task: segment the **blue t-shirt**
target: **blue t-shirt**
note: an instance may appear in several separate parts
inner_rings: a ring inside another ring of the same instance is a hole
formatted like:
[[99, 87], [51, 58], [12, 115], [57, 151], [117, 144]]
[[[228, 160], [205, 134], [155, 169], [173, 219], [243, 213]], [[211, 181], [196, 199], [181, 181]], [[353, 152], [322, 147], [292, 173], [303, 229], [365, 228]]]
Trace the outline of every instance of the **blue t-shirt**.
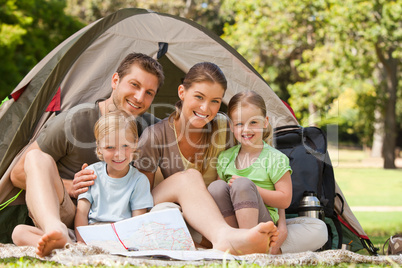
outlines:
[[97, 222], [114, 222], [129, 218], [132, 216], [132, 211], [135, 210], [153, 207], [153, 198], [150, 192], [150, 184], [148, 178], [142, 173], [130, 165], [129, 171], [123, 178], [113, 178], [107, 175], [106, 162], [97, 162], [86, 168], [92, 169], [97, 176], [94, 185], [90, 186], [88, 191], [79, 195], [78, 200], [84, 198], [88, 200], [91, 204], [90, 212], [88, 216], [89, 224]]

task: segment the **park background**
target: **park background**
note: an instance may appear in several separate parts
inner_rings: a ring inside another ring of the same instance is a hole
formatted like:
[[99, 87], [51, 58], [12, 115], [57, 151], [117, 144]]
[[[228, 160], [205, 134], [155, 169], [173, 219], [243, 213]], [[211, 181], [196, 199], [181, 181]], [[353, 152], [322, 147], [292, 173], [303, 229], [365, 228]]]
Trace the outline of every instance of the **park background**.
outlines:
[[402, 57], [402, 0], [280, 0], [134, 0], [0, 0], [0, 100], [6, 98], [23, 77], [48, 53], [65, 39], [86, 25], [122, 8], [133, 7], [150, 9], [191, 19], [214, 32], [238, 51], [262, 76], [280, 98], [290, 104], [301, 126], [317, 126], [325, 131], [336, 129], [337, 136], [330, 138], [330, 154], [335, 170], [335, 177], [360, 223], [377, 246], [382, 245], [389, 236], [402, 231], [402, 164], [400, 148], [402, 148], [402, 98], [400, 65]]

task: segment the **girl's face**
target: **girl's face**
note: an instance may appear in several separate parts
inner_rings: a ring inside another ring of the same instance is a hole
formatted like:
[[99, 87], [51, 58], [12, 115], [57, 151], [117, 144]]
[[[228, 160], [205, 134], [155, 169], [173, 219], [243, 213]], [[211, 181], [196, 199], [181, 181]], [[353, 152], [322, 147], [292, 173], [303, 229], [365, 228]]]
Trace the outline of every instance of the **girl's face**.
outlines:
[[136, 148], [136, 145], [133, 133], [124, 129], [117, 131], [113, 131], [100, 140], [98, 147], [99, 153], [102, 154], [103, 158], [107, 165], [107, 172], [109, 176], [115, 178], [119, 178], [123, 177], [128, 173], [129, 169], [129, 165], [133, 159], [134, 152]]
[[229, 116], [230, 116], [232, 122], [230, 126], [233, 133], [237, 141], [243, 145], [241, 146], [248, 146], [256, 148], [263, 145], [263, 134], [264, 128], [268, 128], [268, 117], [264, 116], [261, 111], [257, 106], [250, 104], [244, 105], [238, 105], [232, 112]]
[[187, 125], [186, 127], [197, 128], [202, 128], [216, 116], [220, 108], [222, 100], [224, 93], [224, 89], [220, 84], [211, 82], [200, 82], [198, 83], [193, 83], [191, 87], [186, 90], [183, 85], [180, 85], [178, 90], [179, 96], [182, 101], [182, 109], [180, 117], [184, 118]]

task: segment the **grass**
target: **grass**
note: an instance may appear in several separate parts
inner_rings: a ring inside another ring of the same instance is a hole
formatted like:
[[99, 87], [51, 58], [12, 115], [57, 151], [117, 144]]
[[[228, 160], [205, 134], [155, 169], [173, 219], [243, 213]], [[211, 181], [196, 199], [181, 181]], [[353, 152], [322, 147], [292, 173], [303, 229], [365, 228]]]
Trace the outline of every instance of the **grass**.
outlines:
[[402, 200], [401, 196], [402, 190], [402, 169], [394, 170], [386, 170], [379, 168], [335, 168], [335, 178], [347, 201], [350, 206], [402, 206]]
[[[385, 170], [379, 167], [382, 164], [376, 159], [369, 159], [368, 154], [362, 151], [340, 150], [330, 155], [335, 167], [334, 170], [336, 180], [348, 203], [352, 208], [358, 206], [402, 206], [402, 198], [400, 198], [402, 191], [402, 169], [390, 170]], [[382, 248], [385, 242], [390, 236], [402, 231], [402, 212], [366, 212], [357, 211], [353, 212], [363, 229], [376, 247], [380, 248], [379, 254], [382, 254]], [[367, 254], [365, 250], [359, 251], [362, 254]]]
[[[400, 198], [402, 190], [402, 169], [394, 170], [385, 170], [381, 168], [372, 166], [378, 166], [377, 161], [372, 165], [366, 153], [362, 151], [342, 150], [330, 152], [332, 161], [334, 165], [335, 178], [345, 197], [352, 210], [354, 206], [402, 206], [402, 198]], [[375, 246], [381, 249], [378, 253], [382, 254], [382, 246], [389, 236], [402, 231], [402, 212], [364, 212], [356, 211], [354, 214], [364, 230]], [[56, 263], [45, 262], [32, 258], [25, 258], [17, 259], [0, 259], [0, 268], [5, 267], [45, 267], [64, 266]], [[240, 264], [236, 263], [227, 263], [228, 267], [245, 267], [250, 268], [259, 266], [255, 264]], [[352, 267], [384, 267], [382, 266], [368, 264], [356, 264]], [[221, 267], [227, 265], [218, 264], [212, 264], [204, 267]], [[336, 267], [350, 267], [350, 264], [343, 264]], [[368, 251], [362, 250], [357, 253], [364, 254]], [[189, 264], [184, 267], [194, 267]], [[313, 267], [326, 267], [321, 265]], [[83, 265], [79, 267], [90, 267]]]

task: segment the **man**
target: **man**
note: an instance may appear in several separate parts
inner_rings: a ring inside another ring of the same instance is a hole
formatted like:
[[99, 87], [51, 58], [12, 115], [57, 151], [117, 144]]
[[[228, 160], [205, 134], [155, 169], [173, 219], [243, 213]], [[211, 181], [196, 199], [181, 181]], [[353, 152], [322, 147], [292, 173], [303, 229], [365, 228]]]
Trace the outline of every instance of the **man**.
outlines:
[[[94, 177], [87, 174], [74, 181], [74, 174], [80, 170], [83, 163], [91, 164], [98, 161], [95, 152], [95, 139], [93, 133], [94, 124], [100, 116], [116, 109], [124, 110], [138, 119], [140, 131], [149, 124], [155, 123], [156, 119], [151, 115], [146, 113], [164, 80], [163, 68], [157, 61], [146, 55], [138, 53], [130, 53], [121, 63], [117, 70], [113, 75], [111, 83], [113, 89], [110, 97], [95, 104], [81, 104], [66, 112], [62, 113], [49, 121], [41, 132], [36, 141], [31, 144], [13, 169], [10, 177], [13, 185], [26, 190], [26, 200], [30, 215], [36, 226], [18, 225], [13, 232], [13, 240], [16, 245], [25, 245], [38, 246], [36, 251], [39, 256], [49, 255], [54, 248], [61, 248], [70, 241], [68, 228], [74, 229], [75, 203], [71, 200], [81, 193], [87, 191], [87, 187], [93, 184]], [[25, 236], [14, 241], [14, 238], [22, 236], [15, 235], [23, 228], [31, 228], [30, 237]]]

